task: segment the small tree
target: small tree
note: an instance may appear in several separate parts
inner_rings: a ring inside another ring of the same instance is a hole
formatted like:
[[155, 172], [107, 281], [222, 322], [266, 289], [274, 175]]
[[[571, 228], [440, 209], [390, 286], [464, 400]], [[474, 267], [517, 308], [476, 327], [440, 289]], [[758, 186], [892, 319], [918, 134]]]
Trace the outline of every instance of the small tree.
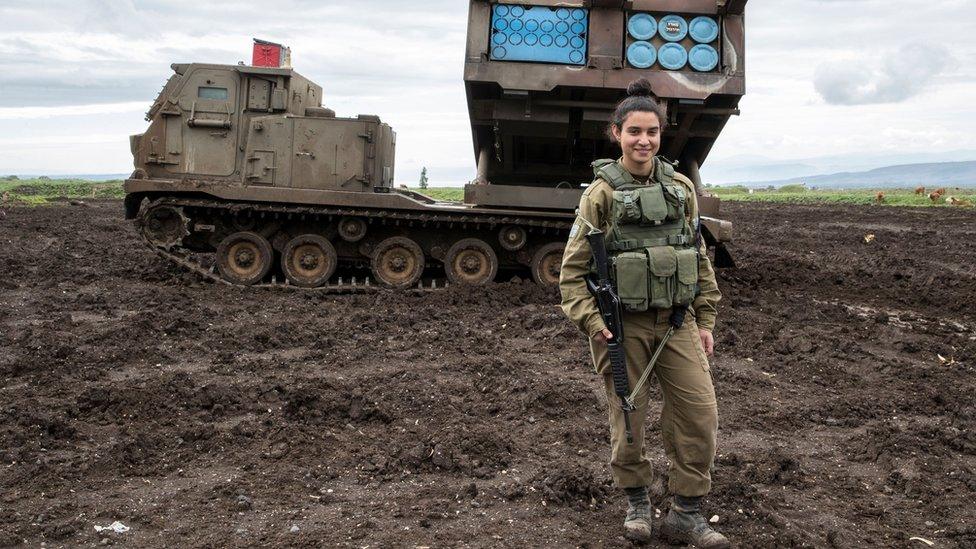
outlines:
[[423, 166], [422, 172], [420, 176], [419, 185], [421, 189], [428, 189], [428, 183], [427, 168]]
[[781, 186], [778, 190], [778, 192], [783, 193], [802, 193], [808, 190], [807, 189], [804, 183], [800, 183], [796, 184], [790, 184]]

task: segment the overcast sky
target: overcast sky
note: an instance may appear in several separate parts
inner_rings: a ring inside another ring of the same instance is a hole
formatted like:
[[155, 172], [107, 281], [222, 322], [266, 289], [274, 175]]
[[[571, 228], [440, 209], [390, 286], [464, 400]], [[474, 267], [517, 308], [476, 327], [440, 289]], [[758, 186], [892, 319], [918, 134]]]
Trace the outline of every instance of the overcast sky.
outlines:
[[[398, 134], [397, 169], [399, 182], [415, 183], [422, 166], [428, 166], [433, 184], [457, 184], [473, 175], [474, 167], [462, 81], [467, 2], [463, 0], [286, 0], [253, 2], [104, 0], [0, 1], [0, 174], [126, 173], [132, 169], [127, 136], [145, 130], [144, 113], [171, 72], [170, 62], [249, 62], [252, 36], [291, 45], [295, 69], [324, 87], [324, 103], [342, 116], [374, 112], [393, 125]], [[747, 7], [747, 94], [741, 103], [742, 116], [734, 118], [716, 144], [705, 170], [748, 162], [786, 161], [838, 155], [930, 155], [949, 150], [976, 151], [976, 11], [971, 0], [754, 0]]]

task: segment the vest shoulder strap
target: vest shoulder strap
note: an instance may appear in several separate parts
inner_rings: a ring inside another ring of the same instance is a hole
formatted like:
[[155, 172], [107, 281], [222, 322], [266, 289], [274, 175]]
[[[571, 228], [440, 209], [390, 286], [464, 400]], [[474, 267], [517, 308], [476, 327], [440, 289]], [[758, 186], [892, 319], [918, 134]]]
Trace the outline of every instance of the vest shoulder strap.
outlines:
[[614, 160], [610, 159], [601, 159], [592, 163], [595, 178], [599, 178], [605, 180], [615, 189], [625, 185], [633, 183], [633, 177]]
[[672, 162], [661, 156], [657, 157], [655, 178], [661, 183], [665, 185], [672, 185], [674, 181], [676, 162]]

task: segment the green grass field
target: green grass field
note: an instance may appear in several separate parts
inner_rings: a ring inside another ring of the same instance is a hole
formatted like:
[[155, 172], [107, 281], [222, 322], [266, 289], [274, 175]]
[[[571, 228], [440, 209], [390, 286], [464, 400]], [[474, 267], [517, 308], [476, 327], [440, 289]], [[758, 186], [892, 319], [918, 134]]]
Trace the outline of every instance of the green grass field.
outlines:
[[462, 202], [464, 195], [464, 189], [459, 187], [428, 187], [427, 189], [423, 189], [411, 187], [411, 190], [430, 197], [436, 200]]
[[852, 190], [836, 189], [809, 189], [801, 185], [788, 185], [777, 189], [758, 189], [751, 191], [743, 186], [718, 186], [708, 187], [709, 191], [724, 200], [737, 201], [804, 203], [838, 203], [862, 205], [877, 204], [879, 192], [884, 194], [881, 204], [896, 206], [948, 206], [950, 196], [969, 203], [969, 208], [976, 204], [976, 187], [946, 187], [946, 193], [934, 203], [927, 194], [935, 189], [927, 189], [924, 194], [916, 195], [913, 189], [856, 189]]
[[[867, 205], [876, 204], [878, 191], [884, 193], [883, 205], [904, 206], [948, 206], [949, 196], [968, 203], [968, 207], [976, 207], [976, 187], [947, 188], [944, 196], [936, 202], [930, 200], [927, 193], [935, 189], [927, 189], [925, 194], [916, 195], [912, 189], [859, 189], [855, 190], [825, 189], [809, 189], [800, 185], [789, 185], [776, 189], [757, 189], [752, 191], [744, 186], [712, 186], [707, 189], [724, 200], [737, 201], [809, 203], [838, 203]], [[120, 198], [124, 196], [121, 180], [103, 181], [91, 181], [75, 179], [53, 179], [49, 178], [15, 179], [0, 176], [0, 194], [4, 202], [34, 205], [40, 205], [56, 199]], [[462, 201], [464, 192], [461, 187], [430, 187], [426, 189], [411, 187], [412, 190], [442, 201]]]
[[53, 179], [44, 177], [29, 179], [13, 179], [9, 177], [2, 177], [0, 181], [0, 195], [4, 202], [9, 202], [33, 205], [40, 205], [56, 199], [115, 198], [123, 198], [122, 180], [102, 181], [92, 181], [76, 179]]
[[[791, 185], [776, 189], [754, 190], [751, 194], [745, 186], [708, 187], [709, 191], [724, 200], [737, 201], [811, 203], [838, 203], [867, 205], [876, 204], [878, 191], [884, 193], [883, 205], [904, 206], [947, 206], [948, 196], [969, 202], [971, 206], [976, 204], [976, 187], [960, 188], [946, 188], [946, 192], [940, 200], [934, 202], [929, 199], [928, 192], [935, 189], [928, 189], [925, 194], [916, 195], [913, 189], [863, 189], [851, 190], [831, 189], [827, 190], [809, 189], [799, 185]], [[410, 189], [438, 200], [462, 201], [463, 197], [463, 188], [432, 187], [425, 190], [412, 188]]]

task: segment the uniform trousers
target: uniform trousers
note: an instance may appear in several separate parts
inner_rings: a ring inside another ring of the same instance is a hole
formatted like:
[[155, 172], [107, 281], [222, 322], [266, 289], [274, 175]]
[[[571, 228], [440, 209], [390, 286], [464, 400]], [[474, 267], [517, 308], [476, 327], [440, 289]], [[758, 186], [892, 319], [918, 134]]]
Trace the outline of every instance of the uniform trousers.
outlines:
[[[610, 361], [606, 345], [590, 340], [591, 352], [596, 370], [604, 379], [609, 411], [611, 442], [611, 469], [616, 486], [624, 488], [650, 485], [653, 477], [651, 465], [644, 453], [644, 434], [650, 394], [650, 384], [656, 375], [663, 397], [660, 427], [666, 454], [669, 459], [668, 484], [670, 493], [688, 497], [707, 495], [711, 485], [710, 470], [715, 456], [718, 420], [716, 399], [708, 362], [694, 317], [689, 312], [681, 329], [676, 331], [659, 357], [653, 375], [635, 399], [636, 410], [629, 413], [634, 443], [628, 444], [625, 433], [624, 418], [619, 398], [614, 391]], [[658, 310], [644, 313], [623, 313], [624, 346], [627, 362], [629, 383], [632, 390], [657, 346], [668, 331], [670, 310]]]

